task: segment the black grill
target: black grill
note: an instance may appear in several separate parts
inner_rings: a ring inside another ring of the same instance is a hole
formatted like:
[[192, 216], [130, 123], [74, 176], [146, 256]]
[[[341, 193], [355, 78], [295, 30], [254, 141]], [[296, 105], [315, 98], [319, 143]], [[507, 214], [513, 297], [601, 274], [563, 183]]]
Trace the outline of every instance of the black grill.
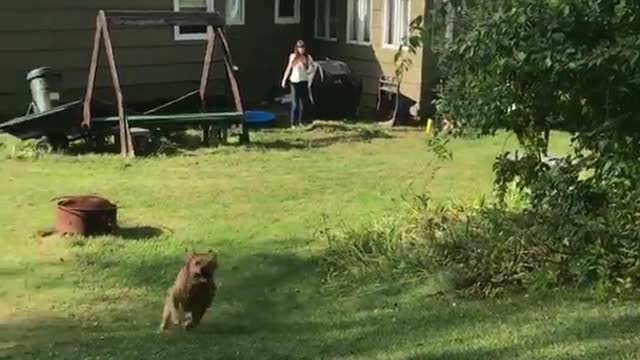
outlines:
[[320, 68], [316, 75], [311, 88], [315, 111], [315, 118], [324, 120], [355, 119], [357, 115], [362, 91], [362, 80], [356, 79], [347, 65], [343, 62], [334, 60], [326, 59], [317, 62]]

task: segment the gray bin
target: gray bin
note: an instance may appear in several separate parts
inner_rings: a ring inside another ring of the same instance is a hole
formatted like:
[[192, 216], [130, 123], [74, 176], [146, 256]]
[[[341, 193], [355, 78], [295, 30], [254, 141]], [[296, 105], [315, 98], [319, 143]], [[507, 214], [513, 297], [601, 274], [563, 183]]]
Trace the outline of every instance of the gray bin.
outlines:
[[39, 113], [47, 111], [59, 105], [60, 101], [61, 74], [48, 67], [42, 67], [30, 71], [27, 76], [32, 97], [32, 104], [36, 113]]

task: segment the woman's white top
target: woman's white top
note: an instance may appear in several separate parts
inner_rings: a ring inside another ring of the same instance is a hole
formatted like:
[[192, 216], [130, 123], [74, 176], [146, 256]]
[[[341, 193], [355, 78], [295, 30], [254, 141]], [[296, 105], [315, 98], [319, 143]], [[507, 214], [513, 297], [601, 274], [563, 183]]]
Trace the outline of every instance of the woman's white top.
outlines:
[[[308, 65], [306, 69], [302, 61], [292, 66], [291, 73], [289, 78], [289, 82], [296, 83], [307, 81], [309, 81], [312, 77], [315, 71], [315, 63], [310, 55], [307, 56]], [[295, 55], [292, 54], [290, 57], [290, 63], [295, 59]]]

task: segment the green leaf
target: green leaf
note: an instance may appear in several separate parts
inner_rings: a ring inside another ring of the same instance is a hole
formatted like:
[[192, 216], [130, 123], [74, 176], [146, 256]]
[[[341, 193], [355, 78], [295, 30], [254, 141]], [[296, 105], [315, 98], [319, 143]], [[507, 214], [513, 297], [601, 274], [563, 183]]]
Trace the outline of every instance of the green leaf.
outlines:
[[545, 59], [545, 63], [546, 67], [550, 67], [554, 64], [553, 63], [550, 57], [548, 57]]

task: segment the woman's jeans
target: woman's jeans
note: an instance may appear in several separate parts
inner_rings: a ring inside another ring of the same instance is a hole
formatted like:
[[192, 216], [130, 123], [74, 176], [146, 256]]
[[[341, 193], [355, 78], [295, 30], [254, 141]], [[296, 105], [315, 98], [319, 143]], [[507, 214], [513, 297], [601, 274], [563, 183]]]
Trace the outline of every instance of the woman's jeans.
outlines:
[[301, 125], [304, 117], [304, 109], [309, 99], [308, 81], [303, 81], [297, 83], [291, 82], [291, 108], [290, 119], [292, 125]]

